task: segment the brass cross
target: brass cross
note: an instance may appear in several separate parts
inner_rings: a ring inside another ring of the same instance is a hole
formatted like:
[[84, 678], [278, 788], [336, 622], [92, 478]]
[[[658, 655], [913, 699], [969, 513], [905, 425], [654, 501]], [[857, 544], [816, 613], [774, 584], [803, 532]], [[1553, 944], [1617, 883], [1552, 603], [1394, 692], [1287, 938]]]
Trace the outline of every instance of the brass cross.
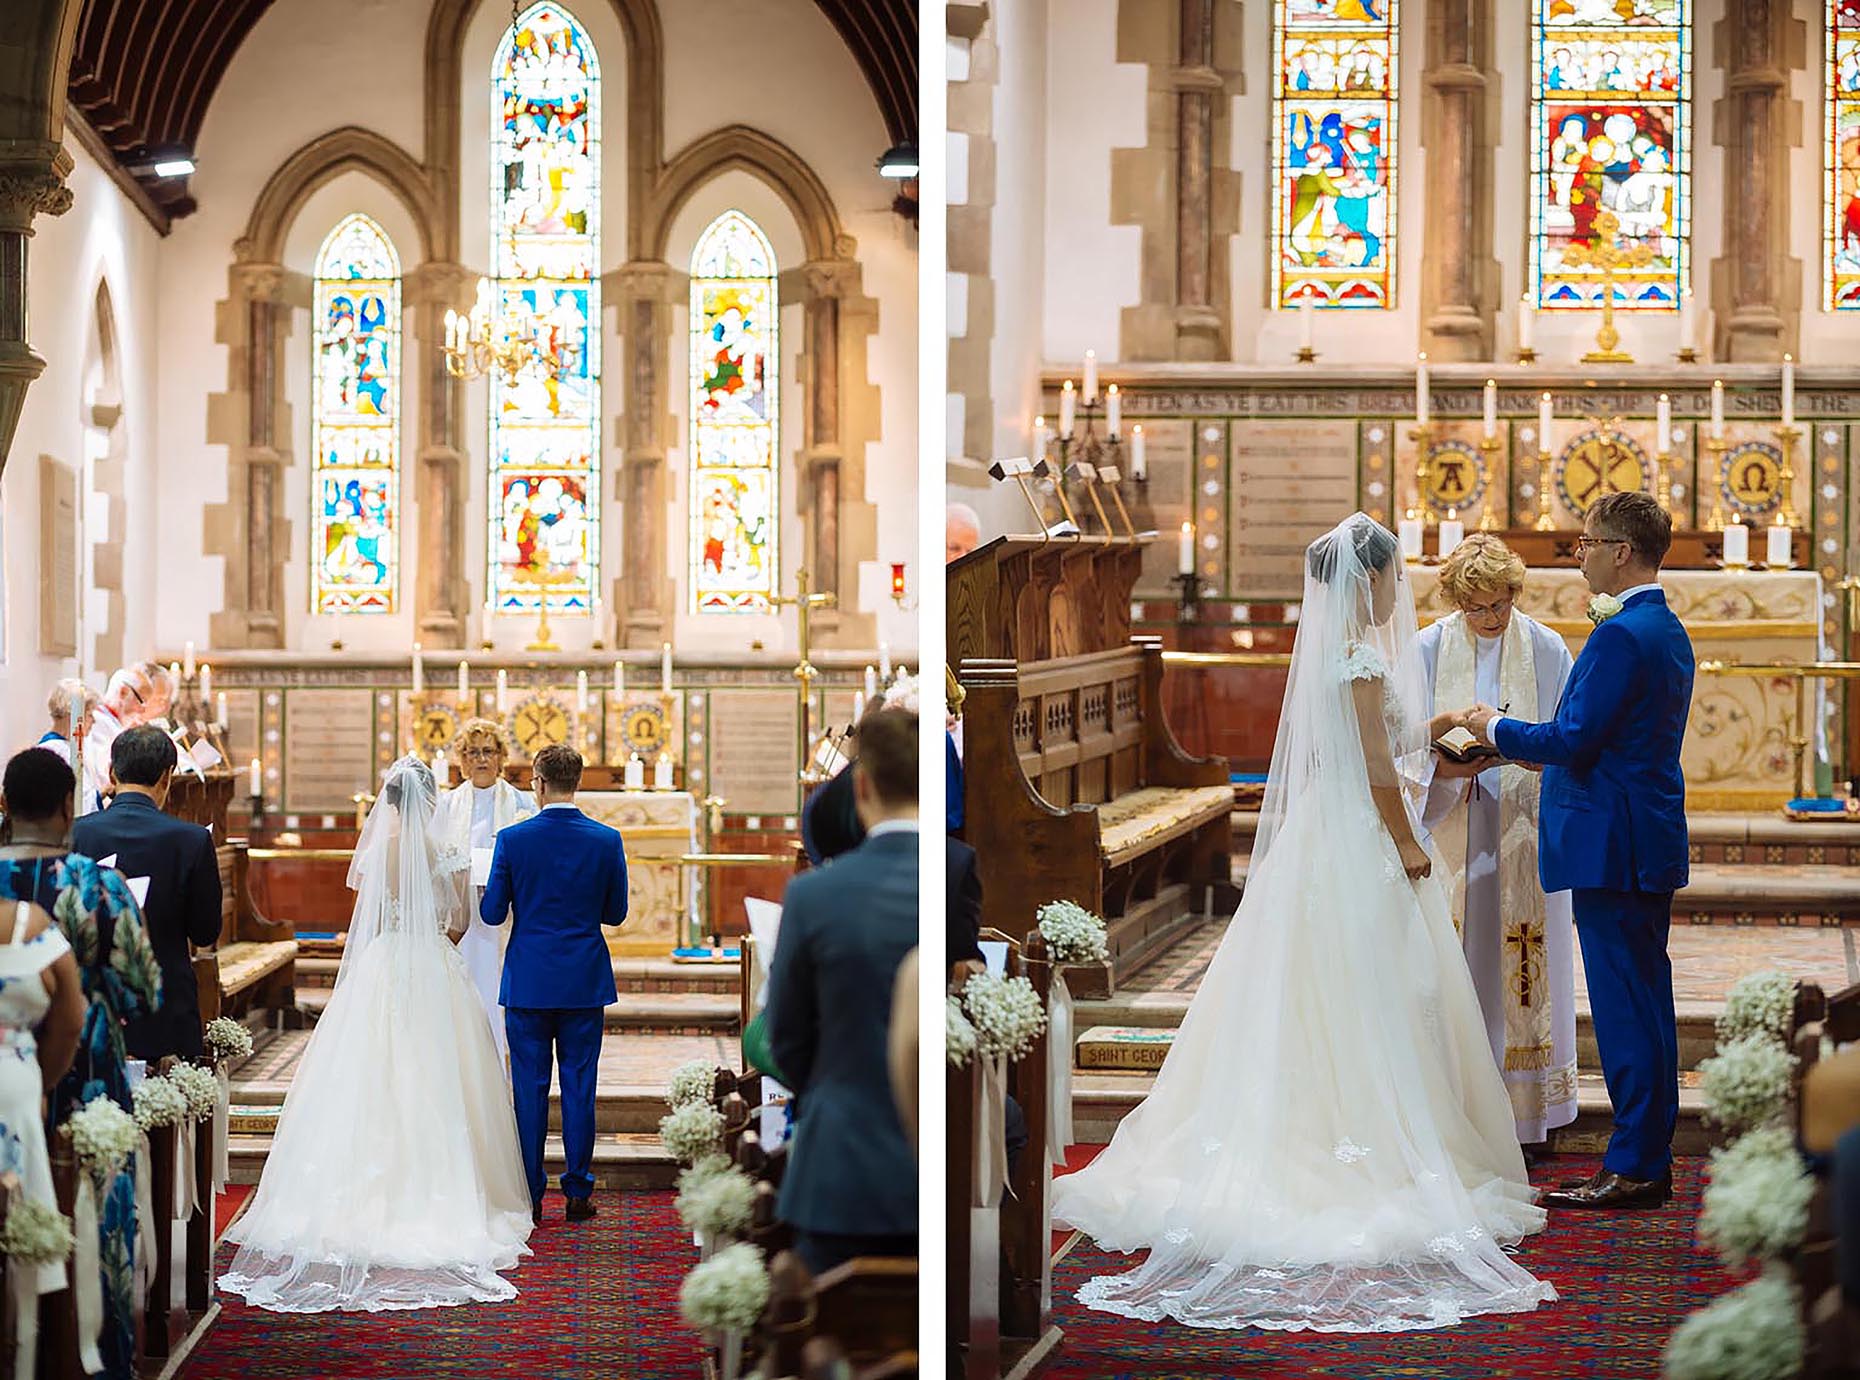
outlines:
[[837, 595], [830, 592], [809, 592], [810, 574], [804, 566], [796, 571], [797, 594], [793, 596], [770, 595], [770, 602], [774, 607], [795, 606], [798, 612], [799, 663], [792, 669], [798, 683], [800, 727], [799, 748], [799, 770], [805, 780], [811, 757], [811, 687], [819, 672], [811, 663], [811, 614], [814, 609], [836, 607]]
[[1655, 257], [1652, 247], [1640, 241], [1624, 242], [1619, 235], [1620, 219], [1614, 212], [1603, 210], [1595, 217], [1593, 237], [1586, 243], [1572, 243], [1563, 252], [1563, 263], [1573, 267], [1590, 267], [1600, 270], [1602, 276], [1603, 320], [1596, 338], [1597, 349], [1584, 354], [1581, 361], [1588, 363], [1633, 363], [1632, 355], [1617, 349], [1620, 337], [1614, 326], [1614, 274], [1617, 269], [1645, 266]]

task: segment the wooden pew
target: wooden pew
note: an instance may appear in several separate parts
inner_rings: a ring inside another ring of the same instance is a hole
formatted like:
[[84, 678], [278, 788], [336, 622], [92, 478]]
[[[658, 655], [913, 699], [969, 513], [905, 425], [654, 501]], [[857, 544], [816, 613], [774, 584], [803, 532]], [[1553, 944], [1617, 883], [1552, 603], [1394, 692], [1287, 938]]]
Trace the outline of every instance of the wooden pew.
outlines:
[[212, 1183], [213, 1149], [212, 1118], [196, 1123], [193, 1163], [179, 1168], [181, 1172], [191, 1172], [195, 1179], [196, 1210], [185, 1224], [185, 1308], [190, 1315], [202, 1315], [211, 1307], [216, 1206]]
[[[55, 1380], [84, 1374], [79, 1361], [78, 1332], [73, 1281], [76, 1257], [75, 1249], [65, 1266], [66, 1288], [39, 1298], [39, 1332], [37, 1348], [37, 1375]], [[77, 1168], [71, 1133], [67, 1127], [60, 1127], [51, 1138], [48, 1150], [57, 1209], [70, 1219], [76, 1206]]]
[[[1802, 1244], [1786, 1263], [1798, 1284], [1807, 1343], [1802, 1374], [1806, 1380], [1857, 1380], [1860, 1376], [1860, 1309], [1843, 1298], [1836, 1274], [1838, 1248], [1830, 1185], [1824, 1177], [1816, 1183]], [[1798, 985], [1791, 1046], [1799, 1059], [1795, 1076], [1797, 1136], [1801, 1138], [1812, 1089], [1807, 1086], [1810, 1072], [1818, 1062], [1824, 1036], [1838, 1046], [1860, 1047], [1860, 983], [1828, 997], [1814, 983]]]
[[[1023, 1112], [1029, 1141], [1010, 1171], [1009, 1195], [1001, 1210], [1001, 1345], [1004, 1374], [1015, 1376], [1029, 1375], [1055, 1350], [1063, 1333], [1052, 1321], [1052, 1168], [1048, 1145], [1051, 1116], [1049, 1075], [1051, 1059], [1071, 1057], [1071, 1051], [1053, 1049], [1048, 1028], [1021, 1058], [1010, 1063], [1009, 1090]], [[1048, 1007], [1055, 974], [1044, 937], [1034, 928], [1021, 948], [1021, 969], [1039, 995], [1043, 1008]]]
[[220, 936], [214, 950], [215, 972], [211, 999], [204, 985], [200, 996], [203, 1019], [210, 1005], [215, 1014], [241, 1019], [250, 1011], [279, 1012], [286, 1026], [296, 1025], [295, 966], [299, 946], [290, 927], [268, 920], [254, 900], [248, 843], [242, 838], [222, 849], [222, 883], [229, 901]]
[[[173, 1229], [176, 1173], [183, 1171], [179, 1163], [179, 1129], [169, 1125], [148, 1132], [150, 1149], [149, 1180], [154, 1209], [151, 1248], [155, 1262], [153, 1276], [144, 1300], [141, 1355], [153, 1361], [164, 1361], [171, 1353], [176, 1339], [185, 1335], [188, 1323], [184, 1311], [177, 1319], [173, 1304]], [[173, 1061], [164, 1061], [164, 1068]]]
[[815, 1279], [794, 1252], [784, 1250], [770, 1263], [771, 1295], [760, 1330], [767, 1375], [796, 1376], [802, 1374], [807, 1346], [813, 1340], [830, 1338], [857, 1375], [915, 1375], [919, 1269], [915, 1260], [864, 1257], [842, 1263]]

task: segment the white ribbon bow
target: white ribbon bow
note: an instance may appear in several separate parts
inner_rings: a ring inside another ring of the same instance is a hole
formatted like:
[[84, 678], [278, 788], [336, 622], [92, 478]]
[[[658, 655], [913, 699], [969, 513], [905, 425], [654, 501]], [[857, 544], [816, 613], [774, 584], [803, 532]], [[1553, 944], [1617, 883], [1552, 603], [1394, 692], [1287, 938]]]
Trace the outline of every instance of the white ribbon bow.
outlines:
[[1062, 971], [1056, 971], [1049, 997], [1047, 1054], [1048, 1058], [1048, 1148], [1050, 1163], [1056, 1166], [1064, 1163], [1066, 1151], [1074, 1140], [1072, 1108], [1074, 1005]]
[[73, 1219], [75, 1237], [72, 1272], [80, 1363], [86, 1374], [95, 1374], [104, 1369], [99, 1347], [103, 1321], [98, 1204], [91, 1172], [80, 1164]]

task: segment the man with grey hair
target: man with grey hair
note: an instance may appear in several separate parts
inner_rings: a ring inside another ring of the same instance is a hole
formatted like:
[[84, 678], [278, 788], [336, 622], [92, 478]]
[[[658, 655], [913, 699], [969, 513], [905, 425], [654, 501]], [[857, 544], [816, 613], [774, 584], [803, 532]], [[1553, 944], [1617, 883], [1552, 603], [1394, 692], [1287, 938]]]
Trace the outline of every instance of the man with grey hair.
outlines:
[[957, 501], [950, 501], [946, 506], [946, 564], [954, 561], [974, 550], [980, 543], [980, 519], [975, 510], [967, 504]]

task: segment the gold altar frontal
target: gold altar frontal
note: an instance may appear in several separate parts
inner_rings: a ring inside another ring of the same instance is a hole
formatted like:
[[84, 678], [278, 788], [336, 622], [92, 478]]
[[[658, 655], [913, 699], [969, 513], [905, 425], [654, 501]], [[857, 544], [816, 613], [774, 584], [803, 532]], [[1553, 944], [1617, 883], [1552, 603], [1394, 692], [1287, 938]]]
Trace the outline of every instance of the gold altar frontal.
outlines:
[[[1795, 796], [1790, 738], [1796, 732], [1797, 690], [1793, 680], [1699, 674], [1696, 679], [1682, 755], [1690, 811], [1741, 811], [1777, 809]], [[1671, 570], [1660, 576], [1669, 604], [1685, 625], [1697, 658], [1751, 663], [1812, 662], [1822, 658], [1823, 582], [1816, 571]], [[1579, 653], [1593, 627], [1585, 614], [1590, 594], [1579, 570], [1530, 569], [1516, 607], [1563, 636], [1573, 654]], [[1423, 626], [1453, 610], [1439, 595], [1437, 566], [1410, 565], [1417, 611]], [[1825, 693], [1818, 682], [1809, 696], [1814, 717], [1824, 717]], [[1819, 745], [1827, 740], [1811, 725], [1810, 742]]]
[[586, 815], [619, 831], [625, 847], [629, 892], [628, 919], [619, 931], [608, 934], [608, 950], [617, 957], [666, 956], [687, 940], [698, 899], [690, 878], [691, 869], [679, 861], [683, 855], [698, 851], [698, 802], [686, 791], [583, 791], [576, 796], [576, 803]]

